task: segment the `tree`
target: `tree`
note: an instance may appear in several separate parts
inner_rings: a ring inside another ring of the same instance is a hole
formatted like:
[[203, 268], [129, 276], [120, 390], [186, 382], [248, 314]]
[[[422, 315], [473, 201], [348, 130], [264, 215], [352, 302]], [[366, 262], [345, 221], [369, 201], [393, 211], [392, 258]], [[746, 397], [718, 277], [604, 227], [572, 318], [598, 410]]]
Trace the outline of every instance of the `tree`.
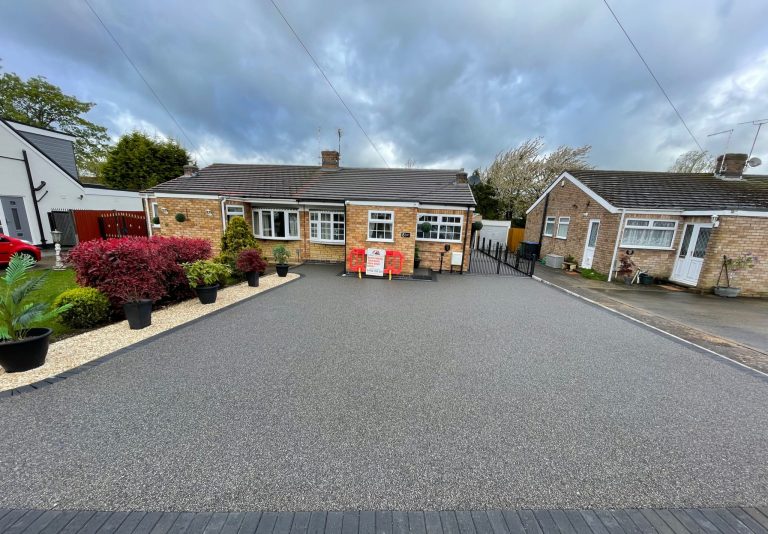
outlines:
[[94, 107], [96, 103], [79, 101], [76, 97], [64, 94], [59, 87], [50, 83], [43, 76], [31, 77], [25, 81], [14, 73], [4, 73], [0, 78], [0, 117], [37, 127], [57, 130], [76, 137], [74, 148], [77, 167], [82, 170], [91, 170], [105, 157], [109, 144], [109, 139], [106, 128], [95, 124], [87, 120], [82, 116]]
[[190, 156], [186, 150], [173, 140], [165, 140], [151, 137], [141, 132], [135, 131], [121, 137], [118, 142], [109, 152], [103, 168], [103, 174], [105, 183], [110, 186], [122, 189], [135, 190], [142, 190], [179, 176], [183, 175], [183, 166], [190, 162]]
[[680, 155], [669, 169], [670, 172], [683, 173], [698, 173], [713, 172], [715, 168], [715, 159], [708, 151], [690, 150]]
[[593, 168], [586, 160], [592, 146], [571, 147], [563, 145], [550, 152], [544, 152], [544, 143], [541, 137], [525, 140], [516, 147], [499, 153], [492, 164], [483, 171], [483, 181], [494, 188], [502, 209], [509, 218], [523, 217], [525, 211], [564, 170], [588, 169]]

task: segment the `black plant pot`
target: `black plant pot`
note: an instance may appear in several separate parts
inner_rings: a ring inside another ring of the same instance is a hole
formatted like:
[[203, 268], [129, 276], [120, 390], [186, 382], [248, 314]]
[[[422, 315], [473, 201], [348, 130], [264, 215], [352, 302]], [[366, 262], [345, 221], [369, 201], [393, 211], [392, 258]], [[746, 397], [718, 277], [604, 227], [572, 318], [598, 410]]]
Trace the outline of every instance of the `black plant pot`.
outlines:
[[145, 328], [151, 325], [152, 300], [147, 299], [143, 299], [138, 301], [128, 302], [123, 305], [124, 312], [129, 324], [130, 329], [136, 330]]
[[414, 259], [414, 268], [417, 269], [419, 268], [420, 264], [420, 259]]
[[286, 277], [289, 269], [289, 265], [287, 264], [276, 264], [276, 270], [279, 277]]
[[256, 271], [251, 271], [245, 273], [248, 285], [248, 286], [253, 287], [258, 287], [259, 285], [259, 273]]
[[29, 330], [26, 338], [16, 341], [12, 341], [0, 342], [0, 364], [7, 373], [11, 373], [25, 371], [39, 367], [45, 363], [45, 359], [49, 348], [49, 338], [52, 330], [48, 328], [34, 328]]
[[210, 304], [215, 303], [217, 297], [218, 285], [214, 285], [212, 286], [198, 286], [195, 290], [199, 299], [202, 304]]

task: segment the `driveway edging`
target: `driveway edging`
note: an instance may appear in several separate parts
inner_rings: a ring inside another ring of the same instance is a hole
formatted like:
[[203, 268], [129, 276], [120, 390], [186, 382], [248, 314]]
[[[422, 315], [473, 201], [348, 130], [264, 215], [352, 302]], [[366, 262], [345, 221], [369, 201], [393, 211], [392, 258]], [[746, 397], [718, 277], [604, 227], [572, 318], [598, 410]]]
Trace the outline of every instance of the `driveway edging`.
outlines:
[[536, 281], [548, 286], [552, 287], [576, 298], [620, 316], [625, 319], [638, 324], [659, 334], [712, 356], [720, 358], [751, 373], [757, 374], [760, 379], [768, 380], [768, 374], [720, 353], [679, 336], [625, 313], [612, 308], [595, 300], [535, 275], [531, 277]]
[[107, 354], [68, 370], [38, 381], [22, 386], [6, 390], [0, 392], [0, 399], [19, 396], [24, 393], [32, 392], [74, 376], [88, 369], [95, 367], [129, 351], [142, 346], [173, 332], [215, 315], [256, 298], [262, 295], [299, 280], [305, 276], [301, 273], [293, 271], [298, 276], [279, 285], [227, 305], [201, 316], [163, 331]]

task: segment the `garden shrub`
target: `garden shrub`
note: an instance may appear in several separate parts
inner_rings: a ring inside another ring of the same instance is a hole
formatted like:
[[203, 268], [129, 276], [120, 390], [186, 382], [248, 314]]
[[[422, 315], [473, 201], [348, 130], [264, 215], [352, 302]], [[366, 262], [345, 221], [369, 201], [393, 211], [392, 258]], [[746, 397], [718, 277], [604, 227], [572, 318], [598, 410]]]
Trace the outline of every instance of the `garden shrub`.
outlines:
[[70, 251], [67, 262], [74, 267], [79, 285], [97, 288], [105, 294], [114, 308], [119, 308], [126, 302], [142, 299], [159, 300], [179, 300], [193, 296], [181, 264], [210, 257], [210, 245], [205, 240], [158, 236], [153, 238], [137, 237], [114, 238], [103, 240], [93, 240], [80, 243]]
[[184, 270], [189, 282], [189, 285], [194, 288], [202, 286], [208, 286], [217, 285], [224, 286], [227, 278], [231, 274], [231, 270], [226, 266], [210, 260], [199, 260], [191, 263], [184, 264]]
[[78, 287], [63, 292], [54, 301], [55, 308], [68, 304], [72, 306], [60, 315], [60, 320], [66, 325], [72, 328], [90, 328], [108, 320], [110, 312], [110, 301], [102, 292], [95, 288], [89, 287]]
[[245, 249], [256, 249], [261, 251], [261, 248], [256, 239], [253, 235], [244, 218], [238, 216], [231, 219], [228, 224], [221, 241], [221, 248], [222, 254], [228, 253], [232, 255], [233, 262], [239, 252]]
[[255, 249], [243, 249], [237, 257], [236, 264], [237, 271], [246, 272], [256, 272], [263, 273], [267, 266], [267, 264], [262, 258], [259, 250]]

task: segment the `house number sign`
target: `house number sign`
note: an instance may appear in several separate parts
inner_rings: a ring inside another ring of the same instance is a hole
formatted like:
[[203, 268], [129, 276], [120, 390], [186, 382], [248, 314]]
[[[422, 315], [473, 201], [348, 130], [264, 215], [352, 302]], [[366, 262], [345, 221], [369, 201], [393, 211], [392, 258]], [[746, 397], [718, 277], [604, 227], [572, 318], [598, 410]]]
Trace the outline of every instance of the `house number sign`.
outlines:
[[411, 237], [411, 233], [409, 232], [401, 232], [400, 236], [403, 238], [407, 238]]

